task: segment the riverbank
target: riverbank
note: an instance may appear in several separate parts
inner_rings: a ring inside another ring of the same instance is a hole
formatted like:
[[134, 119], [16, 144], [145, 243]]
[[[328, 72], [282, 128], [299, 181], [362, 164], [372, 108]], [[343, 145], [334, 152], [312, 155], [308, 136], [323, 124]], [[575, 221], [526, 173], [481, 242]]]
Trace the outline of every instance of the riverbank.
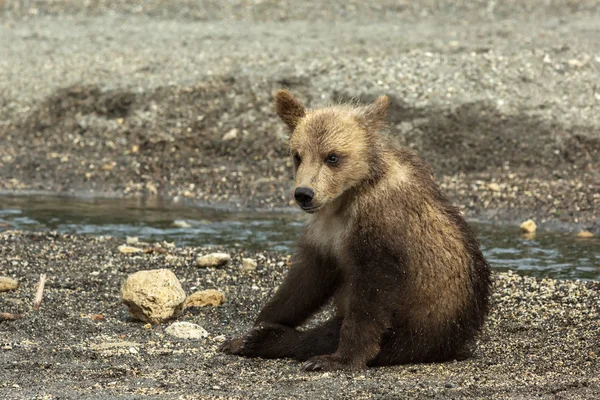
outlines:
[[399, 7], [383, 0], [379, 7], [335, 2], [315, 17], [317, 5], [309, 1], [299, 8], [267, 3], [242, 7], [233, 0], [224, 8], [206, 6], [203, 10], [191, 3], [178, 10], [159, 0], [143, 5], [114, 0], [75, 7], [69, 2], [0, 2], [0, 69], [0, 191], [44, 191], [67, 194], [158, 197], [239, 208], [284, 208], [290, 201], [291, 165], [285, 143], [287, 133], [271, 108], [273, 90], [286, 86], [311, 107], [356, 97], [366, 101], [384, 93], [391, 95], [390, 132], [402, 144], [416, 150], [430, 162], [442, 187], [467, 216], [516, 223], [531, 217], [542, 227], [565, 223], [571, 231], [588, 230], [600, 235], [600, 180], [600, 92], [597, 87], [600, 65], [598, 2], [569, 2], [569, 8], [543, 2], [512, 2], [492, 9], [476, 0], [458, 8], [451, 2], [427, 2]]
[[[390, 132], [401, 144], [419, 152], [431, 164], [443, 189], [468, 217], [513, 225], [532, 217], [540, 227], [600, 233], [600, 88], [600, 2], [594, 0], [468, 1], [425, 0], [420, 2], [337, 0], [327, 2], [203, 1], [127, 0], [75, 1], [0, 0], [0, 191], [145, 198], [224, 207], [272, 209], [289, 206], [291, 177], [285, 129], [272, 110], [272, 92], [284, 86], [312, 107], [356, 97], [366, 101], [385, 93], [391, 97]], [[457, 362], [389, 367], [353, 373], [305, 374], [294, 361], [247, 360], [216, 354], [220, 336], [243, 333], [285, 272], [287, 259], [281, 254], [226, 249], [234, 259], [223, 269], [198, 269], [193, 262], [206, 249], [160, 245], [161, 250], [134, 255], [119, 253], [120, 240], [82, 236], [0, 232], [0, 273], [20, 280], [19, 290], [0, 294], [0, 312], [24, 314], [22, 319], [0, 322], [0, 394], [7, 399], [152, 398], [261, 398], [549, 398], [587, 399], [600, 397], [599, 282], [540, 280], [497, 272], [492, 311], [472, 358]], [[203, 341], [187, 341], [166, 336], [164, 324], [149, 329], [131, 320], [119, 298], [121, 281], [136, 270], [167, 267], [179, 277], [186, 292], [215, 288], [227, 294], [225, 305], [188, 312], [179, 319], [202, 325], [211, 335]], [[30, 310], [39, 274], [49, 275], [40, 310]], [[256, 259], [259, 268], [246, 274], [237, 270], [242, 256]]]
[[[287, 269], [287, 258], [279, 254], [229, 251], [233, 259], [226, 267], [202, 269], [195, 266], [195, 259], [208, 250], [194, 247], [175, 247], [165, 243], [148, 246], [165, 250], [123, 255], [117, 248], [125, 242], [115, 239], [67, 235], [6, 232], [0, 234], [0, 271], [20, 281], [20, 289], [3, 293], [0, 299], [1, 311], [25, 315], [21, 320], [0, 322], [1, 391], [6, 399], [57, 398], [136, 398], [147, 396], [154, 398], [254, 398], [269, 399], [292, 398], [432, 398], [524, 398], [529, 397], [583, 399], [600, 396], [600, 344], [598, 340], [600, 325], [600, 282], [540, 280], [502, 273], [496, 273], [492, 310], [472, 358], [448, 363], [409, 365], [367, 370], [356, 373], [302, 373], [299, 363], [288, 360], [249, 360], [215, 353], [222, 335], [236, 335], [246, 330]], [[226, 303], [220, 306], [189, 310], [179, 320], [202, 325], [211, 335], [203, 340], [176, 339], [165, 334], [166, 323], [149, 329], [144, 324], [130, 320], [125, 306], [120, 302], [120, 286], [126, 276], [139, 269], [169, 268], [177, 275], [186, 293], [206, 289], [218, 289], [226, 295]], [[30, 310], [40, 273], [48, 274], [42, 307], [37, 311]], [[242, 256], [252, 258], [259, 264], [254, 272], [239, 271]]]

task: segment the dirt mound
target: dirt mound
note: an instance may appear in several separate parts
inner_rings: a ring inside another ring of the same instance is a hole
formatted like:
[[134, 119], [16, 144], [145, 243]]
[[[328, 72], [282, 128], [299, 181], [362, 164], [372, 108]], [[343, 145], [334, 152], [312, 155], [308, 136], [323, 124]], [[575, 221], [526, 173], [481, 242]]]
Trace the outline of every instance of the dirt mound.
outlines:
[[[189, 87], [171, 86], [158, 88], [142, 93], [135, 93], [126, 89], [105, 90], [95, 85], [84, 86], [76, 85], [59, 90], [44, 100], [22, 121], [17, 121], [13, 127], [13, 133], [21, 132], [26, 136], [43, 137], [47, 145], [72, 141], [74, 136], [116, 142], [126, 148], [137, 144], [141, 152], [153, 152], [198, 150], [218, 156], [240, 156], [261, 154], [270, 150], [266, 143], [275, 144], [275, 151], [281, 151], [282, 146], [277, 146], [276, 136], [271, 128], [275, 123], [270, 107], [271, 89], [263, 87], [259, 98], [248, 81], [237, 81], [233, 78], [224, 78]], [[240, 133], [229, 141], [222, 141], [223, 135], [232, 129], [237, 129]]]
[[[1, 127], [0, 138], [4, 138], [2, 173], [29, 183], [30, 188], [57, 191], [89, 190], [129, 195], [140, 193], [189, 197], [197, 200], [255, 207], [287, 206], [289, 202], [288, 190], [292, 174], [286, 142], [288, 134], [272, 110], [272, 92], [281, 87], [290, 89], [310, 107], [352, 100], [349, 94], [334, 91], [324, 96], [304, 78], [282, 76], [272, 80], [254, 80], [229, 77], [214, 78], [192, 86], [167, 86], [141, 91], [124, 88], [107, 90], [99, 86], [74, 86], [60, 89], [43, 101], [22, 119]], [[579, 188], [581, 177], [594, 187], [600, 180], [600, 139], [590, 127], [565, 127], [524, 114], [506, 115], [487, 102], [470, 102], [451, 109], [423, 108], [412, 106], [393, 96], [389, 114], [390, 132], [403, 145], [414, 149], [428, 160], [441, 181], [460, 175], [462, 182], [445, 185], [451, 196], [461, 196], [458, 201], [476, 210], [480, 201], [486, 209], [489, 205], [513, 208], [513, 196], [499, 198], [491, 193], [473, 193], [472, 182], [489, 181], [491, 176], [518, 184], [521, 191], [534, 193], [535, 198], [554, 203], [553, 197], [562, 197], [560, 207], [596, 212], [600, 199], [570, 191], [564, 192], [563, 185], [540, 185], [539, 181], [566, 180], [568, 185]], [[368, 102], [381, 93], [370, 93], [357, 97], [362, 102]], [[558, 209], [555, 203], [543, 212], [553, 213]], [[519, 184], [519, 175], [529, 181]]]
[[[565, 128], [553, 123], [524, 114], [506, 115], [500, 112], [498, 108], [488, 102], [475, 102], [463, 104], [453, 109], [420, 108], [412, 107], [394, 96], [390, 96], [391, 102], [388, 117], [390, 124], [390, 135], [397, 138], [403, 145], [414, 149], [426, 158], [432, 165], [438, 175], [479, 172], [507, 167], [514, 169], [531, 169], [532, 176], [545, 177], [548, 169], [555, 170], [558, 177], [562, 174], [557, 169], [574, 170], [581, 169], [593, 171], [599, 160], [597, 156], [600, 152], [600, 140], [594, 129], [582, 126]], [[337, 102], [370, 102], [374, 100], [374, 95], [352, 96], [337, 92], [331, 97]]]
[[24, 122], [22, 128], [28, 128], [37, 134], [41, 134], [53, 127], [67, 128], [76, 126], [76, 116], [94, 114], [100, 117], [108, 119], [123, 118], [127, 116], [136, 98], [135, 94], [127, 91], [115, 90], [103, 91], [99, 86], [84, 86], [77, 85], [61, 89], [43, 101]]
[[[299, 94], [310, 105], [322, 105], [322, 101], [310, 97], [311, 87], [301, 79], [282, 78], [274, 82], [251, 83], [247, 80], [228, 77], [189, 87], [162, 87], [146, 93], [136, 93], [124, 89], [104, 90], [97, 86], [73, 86], [59, 90], [45, 100], [23, 121], [15, 123], [14, 130], [45, 139], [44, 144], [51, 147], [56, 143], [73, 141], [75, 135], [120, 144], [124, 151], [135, 145], [145, 154], [176, 153], [240, 160], [251, 163], [256, 160], [287, 157], [285, 141], [287, 135], [271, 109], [271, 95], [276, 88], [285, 87]], [[483, 102], [468, 103], [451, 110], [412, 107], [392, 95], [389, 115], [390, 133], [404, 145], [413, 148], [427, 158], [439, 175], [480, 172], [496, 168], [531, 168], [532, 173], [541, 177], [551, 168], [560, 177], [559, 169], [582, 169], [593, 170], [600, 151], [600, 138], [592, 136], [594, 131], [587, 127], [564, 127], [526, 115], [504, 115], [493, 105]], [[373, 94], [356, 98], [335, 91], [331, 96], [332, 102], [357, 101], [366, 103], [374, 100]], [[233, 131], [232, 135], [224, 140], [225, 134]]]

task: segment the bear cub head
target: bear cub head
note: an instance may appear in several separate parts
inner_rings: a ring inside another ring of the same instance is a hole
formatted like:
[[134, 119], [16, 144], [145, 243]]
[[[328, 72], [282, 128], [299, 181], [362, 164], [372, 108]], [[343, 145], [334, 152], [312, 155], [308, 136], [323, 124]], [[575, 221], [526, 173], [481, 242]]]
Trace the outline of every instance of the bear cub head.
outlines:
[[295, 182], [294, 197], [301, 209], [309, 213], [314, 213], [330, 205], [341, 201], [344, 195], [365, 182], [376, 180], [379, 172], [382, 147], [380, 132], [386, 125], [385, 119], [389, 105], [389, 98], [385, 96], [380, 97], [371, 104], [366, 106], [337, 105], [318, 109], [308, 109], [287, 90], [279, 90], [275, 95], [275, 111], [292, 132], [289, 141], [291, 154], [293, 158]]

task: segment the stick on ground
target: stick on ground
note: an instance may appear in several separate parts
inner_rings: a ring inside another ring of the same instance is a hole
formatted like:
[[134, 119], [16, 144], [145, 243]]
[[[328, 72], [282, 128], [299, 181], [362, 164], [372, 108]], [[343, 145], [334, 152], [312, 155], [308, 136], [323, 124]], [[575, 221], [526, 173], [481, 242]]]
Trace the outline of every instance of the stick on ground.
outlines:
[[23, 314], [17, 314], [2, 312], [4, 313], [0, 313], [0, 321], [12, 321], [17, 320], [23, 318]]
[[37, 289], [36, 294], [33, 305], [33, 310], [38, 310], [41, 304], [42, 300], [43, 292], [46, 280], [46, 274], [41, 274]]

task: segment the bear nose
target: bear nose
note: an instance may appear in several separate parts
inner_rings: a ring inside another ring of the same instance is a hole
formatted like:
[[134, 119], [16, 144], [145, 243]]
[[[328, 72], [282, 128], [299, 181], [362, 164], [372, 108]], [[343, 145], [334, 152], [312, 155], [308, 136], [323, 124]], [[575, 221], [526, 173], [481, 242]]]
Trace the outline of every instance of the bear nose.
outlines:
[[306, 206], [310, 204], [314, 197], [314, 193], [312, 189], [305, 187], [298, 187], [295, 191], [294, 196], [295, 198], [301, 206]]

